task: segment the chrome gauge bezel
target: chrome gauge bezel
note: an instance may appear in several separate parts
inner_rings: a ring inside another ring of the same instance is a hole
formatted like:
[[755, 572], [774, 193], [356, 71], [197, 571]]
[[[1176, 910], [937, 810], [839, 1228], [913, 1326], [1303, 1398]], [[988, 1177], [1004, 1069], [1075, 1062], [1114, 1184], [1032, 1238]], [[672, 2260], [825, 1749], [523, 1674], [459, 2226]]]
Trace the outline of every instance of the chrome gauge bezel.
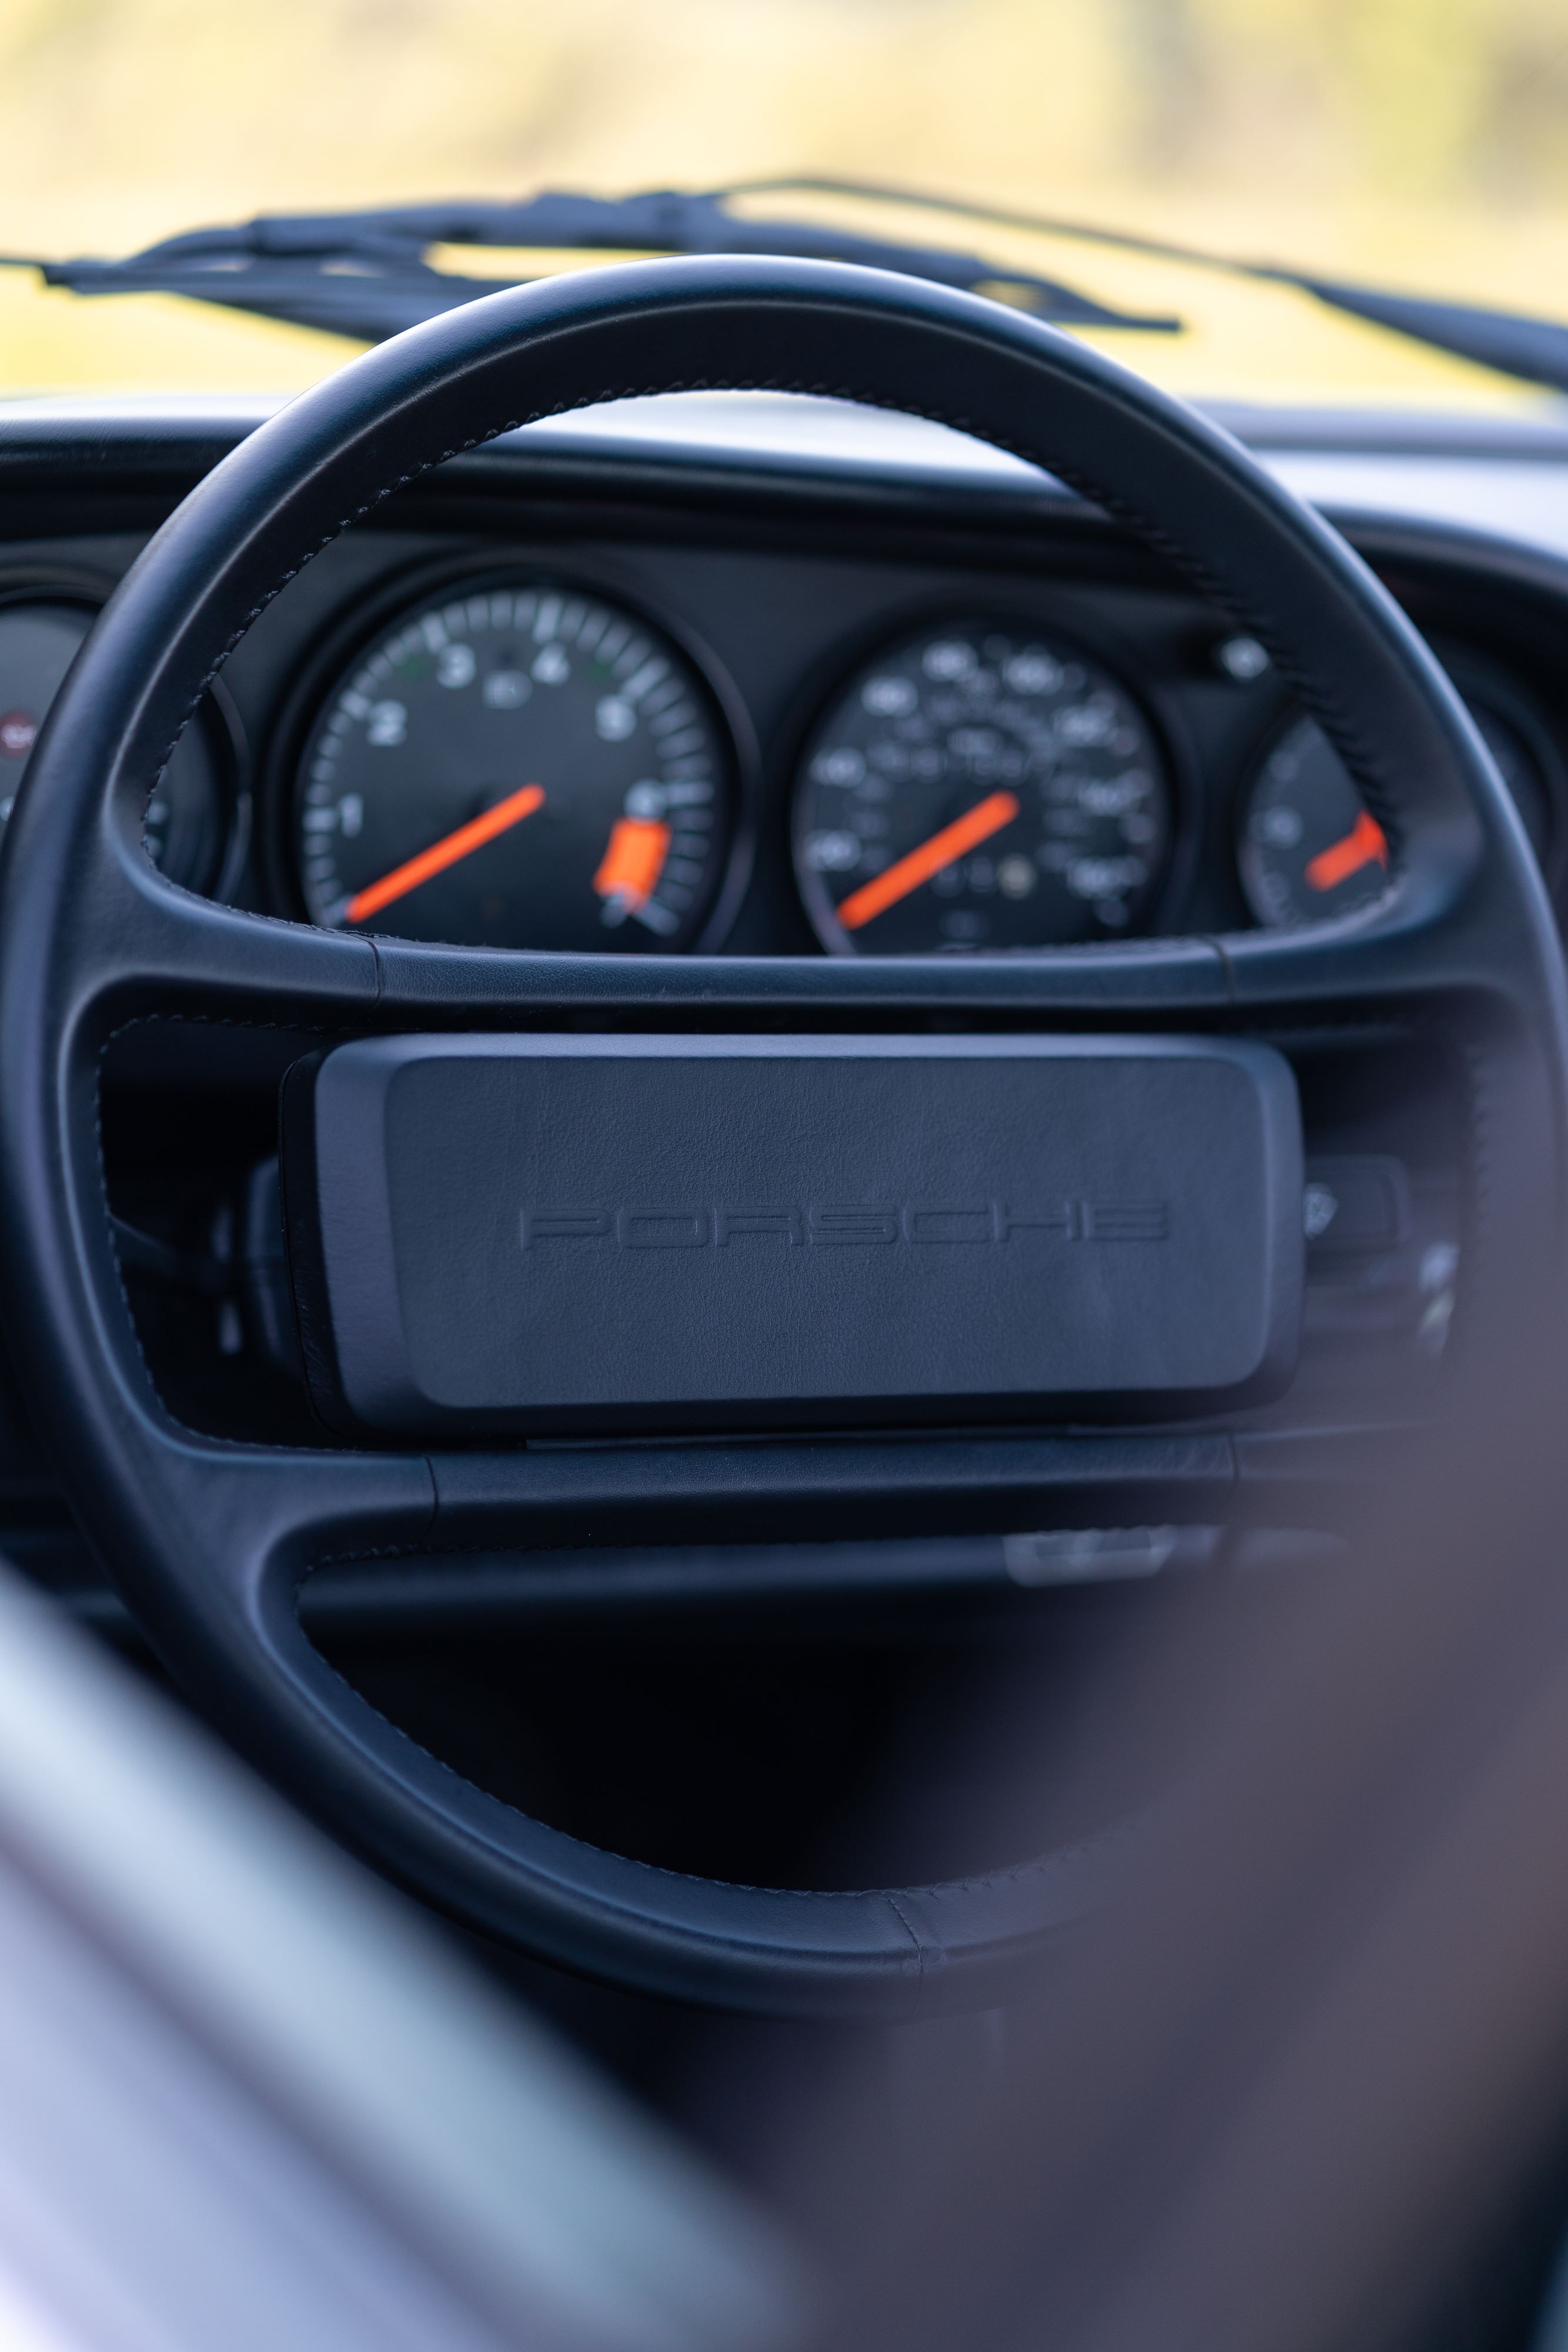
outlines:
[[[821, 877], [802, 855], [808, 798], [808, 761], [830, 715], [856, 681], [880, 659], [949, 625], [956, 630], [989, 625], [1017, 635], [1038, 635], [1071, 650], [1106, 674], [1115, 688], [1133, 705], [1152, 743], [1165, 803], [1166, 828], [1155, 868], [1143, 889], [1140, 918], [1124, 930], [1091, 934], [1091, 940], [1148, 936], [1158, 929], [1192, 849], [1184, 769], [1173, 745], [1170, 730], [1146, 680], [1134, 679], [1131, 664], [1104, 644], [1101, 632], [1091, 633], [1033, 599], [1003, 590], [979, 597], [919, 602], [878, 623], [818, 687], [795, 741], [788, 779], [788, 835], [790, 868], [800, 907], [818, 941], [830, 955], [852, 958], [876, 951], [861, 949], [845, 929]], [[1054, 942], [1001, 948], [992, 951], [1021, 955], [1054, 951]], [[970, 950], [940, 949], [930, 952], [960, 953]]]
[[723, 836], [710, 902], [688, 940], [671, 948], [651, 938], [641, 952], [690, 954], [710, 952], [723, 942], [733, 925], [750, 877], [757, 847], [761, 760], [747, 709], [720, 660], [680, 615], [653, 605], [643, 586], [612, 565], [583, 557], [575, 547], [560, 561], [548, 546], [530, 544], [489, 549], [483, 559], [407, 565], [379, 581], [373, 596], [353, 593], [284, 697], [267, 751], [267, 800], [270, 819], [265, 846], [272, 897], [293, 919], [317, 924], [303, 881], [299, 855], [308, 751], [317, 729], [358, 662], [403, 620], [438, 601], [503, 588], [549, 586], [614, 604], [658, 638], [668, 641], [689, 667], [706, 702], [720, 761]]

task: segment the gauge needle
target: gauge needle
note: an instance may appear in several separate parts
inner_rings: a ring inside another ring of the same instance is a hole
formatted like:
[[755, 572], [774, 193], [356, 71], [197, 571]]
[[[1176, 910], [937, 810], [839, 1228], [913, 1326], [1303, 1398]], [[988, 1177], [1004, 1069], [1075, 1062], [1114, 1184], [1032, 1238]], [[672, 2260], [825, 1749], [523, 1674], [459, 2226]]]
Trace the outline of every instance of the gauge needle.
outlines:
[[1311, 859], [1304, 869], [1308, 886], [1318, 892], [1328, 892], [1374, 861], [1385, 868], [1389, 860], [1385, 834], [1368, 811], [1363, 810], [1351, 831]]
[[541, 786], [533, 782], [517, 789], [475, 819], [459, 827], [350, 898], [343, 910], [347, 922], [361, 923], [510, 829], [543, 805], [547, 795]]
[[1011, 793], [997, 792], [901, 858], [846, 898], [836, 909], [840, 923], [849, 931], [861, 928], [932, 878], [937, 873], [1014, 820], [1019, 813], [1019, 802]]
[[596, 894], [620, 905], [622, 912], [644, 906], [660, 877], [670, 848], [671, 827], [661, 821], [623, 817], [615, 822], [601, 863], [591, 880]]

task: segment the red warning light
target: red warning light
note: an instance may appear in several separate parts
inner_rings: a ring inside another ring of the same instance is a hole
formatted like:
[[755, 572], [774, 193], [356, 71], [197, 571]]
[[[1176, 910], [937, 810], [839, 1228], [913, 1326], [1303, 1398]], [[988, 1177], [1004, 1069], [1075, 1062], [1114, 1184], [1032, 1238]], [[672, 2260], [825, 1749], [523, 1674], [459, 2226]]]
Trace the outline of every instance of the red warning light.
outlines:
[[33, 748], [38, 730], [38, 721], [33, 714], [22, 709], [16, 709], [0, 715], [0, 755], [16, 760], [26, 760]]

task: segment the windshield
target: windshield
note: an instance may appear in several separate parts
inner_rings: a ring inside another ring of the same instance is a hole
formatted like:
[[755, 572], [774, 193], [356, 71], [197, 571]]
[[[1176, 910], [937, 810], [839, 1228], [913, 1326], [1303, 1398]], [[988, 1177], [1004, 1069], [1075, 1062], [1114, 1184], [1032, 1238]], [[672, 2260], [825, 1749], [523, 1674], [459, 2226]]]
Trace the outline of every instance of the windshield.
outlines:
[[[7, 251], [47, 257], [121, 257], [180, 231], [273, 213], [570, 189], [601, 194], [800, 173], [889, 180], [1419, 293], [1563, 317], [1568, 300], [1568, 41], [1558, 0], [579, 0], [552, 11], [483, 0], [0, 0], [0, 158]], [[1181, 316], [1184, 333], [1090, 328], [1089, 339], [1176, 391], [1234, 400], [1558, 413], [1561, 399], [1320, 306], [1301, 292], [1082, 245], [834, 197], [743, 199], [738, 209], [953, 246], [1056, 278], [1120, 312]], [[155, 293], [89, 298], [0, 270], [0, 391], [292, 392], [357, 349], [347, 338]], [[465, 250], [454, 267], [513, 278], [580, 257]]]

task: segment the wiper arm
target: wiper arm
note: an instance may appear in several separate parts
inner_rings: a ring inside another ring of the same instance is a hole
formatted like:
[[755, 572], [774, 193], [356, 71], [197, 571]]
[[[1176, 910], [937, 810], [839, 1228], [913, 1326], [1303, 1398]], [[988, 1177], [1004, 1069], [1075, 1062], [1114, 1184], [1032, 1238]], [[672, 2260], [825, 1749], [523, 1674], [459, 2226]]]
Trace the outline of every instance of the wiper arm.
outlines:
[[1264, 261], [1239, 257], [1084, 223], [1009, 210], [883, 184], [810, 175], [736, 183], [724, 195], [804, 194], [884, 203], [1034, 235], [1042, 235], [1222, 273], [1257, 282], [1284, 285], [1310, 295], [1330, 309], [1354, 316], [1519, 380], [1568, 393], [1568, 325], [1526, 314], [1393, 292]]
[[123, 260], [51, 261], [0, 255], [0, 264], [37, 268], [46, 282], [86, 295], [169, 292], [371, 342], [494, 290], [506, 280], [436, 269], [424, 257], [432, 246], [556, 250], [769, 254], [862, 263], [998, 297], [1061, 325], [1179, 332], [1181, 320], [1114, 310], [1057, 281], [966, 253], [871, 237], [818, 224], [742, 217], [727, 208], [737, 196], [798, 194], [875, 202], [1294, 288], [1327, 306], [1517, 379], [1568, 393], [1568, 326], [1525, 314], [1407, 295], [1057, 216], [1025, 213], [884, 184], [817, 175], [749, 181], [709, 192], [653, 191], [613, 199], [555, 191], [516, 202], [453, 202], [320, 215], [277, 215], [171, 237]]
[[549, 192], [519, 202], [453, 202], [345, 213], [263, 216], [235, 226], [204, 229], [168, 238], [124, 260], [51, 261], [0, 256], [0, 264], [37, 268], [46, 283], [89, 296], [147, 292], [173, 293], [372, 342], [497, 289], [505, 279], [438, 270], [424, 257], [432, 246], [556, 250], [762, 254], [860, 263], [997, 297], [1061, 325], [1179, 332], [1179, 319], [1130, 314], [1097, 302], [1061, 283], [943, 247], [923, 247], [807, 223], [746, 219], [727, 210], [726, 193], [657, 191], [615, 199]]

